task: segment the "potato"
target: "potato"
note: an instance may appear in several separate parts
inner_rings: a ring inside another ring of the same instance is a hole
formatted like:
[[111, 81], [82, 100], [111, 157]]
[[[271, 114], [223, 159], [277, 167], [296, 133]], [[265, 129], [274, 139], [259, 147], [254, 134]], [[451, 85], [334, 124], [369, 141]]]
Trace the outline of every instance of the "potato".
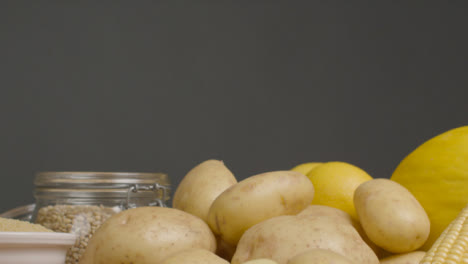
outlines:
[[371, 241], [366, 234], [362, 227], [360, 223], [355, 220], [346, 212], [336, 208], [328, 206], [320, 205], [310, 205], [298, 214], [298, 216], [321, 217], [327, 217], [331, 218], [335, 221], [338, 221], [343, 223], [352, 225], [358, 232], [364, 241], [374, 252], [379, 258], [384, 257], [388, 255], [388, 253]]
[[322, 205], [310, 205], [296, 215], [300, 216], [319, 217], [324, 217], [331, 218], [335, 221], [338, 221], [342, 223], [353, 225], [353, 226], [357, 224], [358, 223], [354, 221], [349, 214], [342, 210], [333, 207]]
[[298, 172], [290, 171], [276, 171], [259, 174], [248, 178], [230, 187], [216, 198], [209, 211], [208, 218], [208, 223], [215, 234], [221, 236], [221, 239], [231, 245], [235, 246], [244, 232], [252, 226], [262, 221], [275, 216], [296, 214], [302, 210], [310, 204], [313, 198], [314, 190], [312, 183], [306, 176]]
[[262, 258], [261, 259], [257, 259], [248, 261], [243, 263], [244, 264], [276, 264], [278, 263], [270, 259]]
[[308, 250], [319, 248], [331, 250], [348, 258], [355, 263], [364, 264], [379, 264], [378, 259], [372, 250], [362, 239], [353, 226], [338, 219], [331, 217], [324, 216], [320, 217], [312, 217], [309, 215], [295, 216], [279, 216], [264, 221], [248, 229], [243, 235], [238, 244], [234, 255], [231, 264], [240, 264], [251, 259], [264, 258], [268, 258], [273, 260], [280, 264], [286, 264], [289, 259]]
[[222, 258], [230, 262], [235, 252], [236, 248], [236, 246], [231, 245], [222, 240], [219, 236], [216, 236], [217, 242], [217, 248], [215, 253]]
[[208, 160], [196, 166], [188, 172], [178, 186], [173, 198], [173, 207], [192, 214], [201, 218], [206, 222], [209, 209], [212, 203], [218, 195], [231, 186], [238, 182], [229, 169], [226, 167], [222, 161], [214, 160]]
[[229, 264], [229, 262], [221, 258], [212, 252], [205, 249], [201, 249], [195, 248], [196, 249], [191, 249], [180, 251], [168, 257], [158, 264]]
[[158, 263], [162, 260], [170, 255], [182, 250], [194, 248], [198, 248], [205, 249], [212, 252], [216, 251], [216, 241], [214, 236], [205, 222], [197, 217], [177, 209], [158, 207], [141, 207], [123, 211], [112, 216], [100, 226], [90, 240], [79, 264], [122, 263], [130, 263], [147, 264]]
[[400, 254], [388, 257], [380, 260], [380, 264], [419, 264], [421, 260], [422, 260], [426, 253], [427, 252], [421, 251], [412, 251], [414, 252]]
[[287, 264], [354, 264], [354, 262], [343, 256], [332, 251], [324, 249], [313, 249], [297, 255], [288, 261]]
[[394, 253], [403, 253], [413, 251], [422, 246], [429, 236], [430, 228], [429, 218], [423, 208], [413, 195], [405, 188], [399, 184], [388, 179], [373, 179], [362, 184], [355, 190], [354, 201], [356, 210], [363, 228], [370, 240], [387, 251]]
[[354, 222], [354, 224], [353, 225], [358, 232], [361, 236], [361, 237], [364, 241], [374, 252], [379, 259], [382, 258], [389, 256], [391, 253], [385, 250], [377, 245], [371, 240], [370, 240], [368, 236], [365, 232], [362, 226], [359, 222]]

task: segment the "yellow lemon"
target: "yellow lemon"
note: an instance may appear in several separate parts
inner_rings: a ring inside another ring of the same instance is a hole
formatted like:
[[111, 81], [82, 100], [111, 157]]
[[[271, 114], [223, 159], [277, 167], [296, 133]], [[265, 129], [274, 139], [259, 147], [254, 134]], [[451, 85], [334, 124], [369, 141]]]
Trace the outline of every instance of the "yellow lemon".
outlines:
[[453, 129], [439, 135], [427, 141], [417, 148], [401, 161], [392, 175], [391, 179], [406, 187], [416, 198], [421, 204], [426, 211], [431, 221], [431, 231], [428, 240], [421, 250], [428, 250], [435, 240], [464, 207], [468, 202], [468, 126]]
[[296, 166], [291, 169], [293, 171], [299, 172], [305, 175], [306, 175], [313, 169], [323, 163], [317, 162], [306, 162], [308, 163], [303, 163]]
[[358, 219], [355, 209], [353, 199], [354, 193], [357, 187], [362, 183], [372, 179], [372, 177], [363, 170], [349, 163], [334, 161], [336, 162], [327, 162], [316, 167], [307, 174], [308, 178], [312, 181], [315, 189], [315, 196], [311, 204], [324, 205], [340, 209], [351, 215], [354, 219]]

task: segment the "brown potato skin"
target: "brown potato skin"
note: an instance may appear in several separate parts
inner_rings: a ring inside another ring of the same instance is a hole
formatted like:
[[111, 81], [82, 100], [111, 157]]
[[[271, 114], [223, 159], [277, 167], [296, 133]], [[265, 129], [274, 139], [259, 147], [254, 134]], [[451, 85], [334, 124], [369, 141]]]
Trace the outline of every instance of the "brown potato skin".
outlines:
[[342, 255], [336, 253], [332, 251], [324, 249], [312, 249], [297, 255], [288, 261], [287, 264], [357, 264]]
[[195, 248], [197, 249], [191, 249], [180, 251], [172, 255], [165, 259], [158, 264], [229, 264], [229, 262], [221, 258], [212, 252], [205, 249], [201, 249]]
[[312, 217], [308, 215], [300, 216], [279, 216], [264, 221], [252, 227], [245, 232], [240, 240], [232, 260], [230, 264], [240, 264], [250, 259], [263, 258], [268, 258], [273, 260], [280, 264], [285, 264], [293, 257], [308, 250], [319, 248], [331, 250], [348, 258], [355, 263], [364, 264], [378, 264], [379, 262], [377, 257], [372, 250], [362, 239], [357, 231], [351, 224], [344, 222], [341, 218], [337, 220], [326, 216], [320, 217]]
[[216, 236], [217, 242], [217, 248], [215, 253], [222, 258], [230, 262], [235, 252], [236, 248], [236, 246], [233, 246], [229, 244], [224, 241], [218, 236]]
[[218, 195], [231, 186], [237, 183], [237, 180], [230, 170], [226, 167], [222, 161], [216, 160], [208, 160], [199, 164], [188, 172], [179, 184], [173, 197], [173, 207], [197, 216], [206, 222], [209, 209], [211, 205]]
[[244, 264], [279, 264], [274, 261], [269, 259], [263, 258], [259, 259], [257, 259], [248, 261], [243, 263]]
[[214, 252], [216, 249], [216, 241], [214, 236], [205, 222], [197, 217], [177, 209], [160, 207], [141, 207], [123, 211], [110, 217], [95, 233], [90, 240], [88, 245], [79, 264], [99, 264], [104, 263], [109, 264], [126, 263], [151, 264], [158, 263], [165, 258], [179, 251], [194, 248], [199, 248]]
[[429, 236], [430, 228], [430, 222], [428, 216], [423, 208], [413, 195], [403, 186], [389, 179], [374, 179], [361, 184], [356, 190], [354, 196], [355, 207], [362, 226], [369, 239], [377, 245], [387, 251], [393, 253], [404, 253], [414, 251], [423, 245]]
[[342, 210], [333, 207], [322, 205], [310, 205], [296, 215], [298, 216], [307, 216], [317, 218], [324, 217], [333, 219], [334, 221], [338, 221], [343, 223], [348, 224], [355, 226], [357, 223], [351, 217], [348, 213]]
[[232, 186], [218, 196], [213, 203], [209, 211], [208, 218], [208, 224], [215, 234], [220, 236], [222, 240], [231, 245], [235, 246], [244, 232], [253, 225], [270, 218], [281, 215], [293, 215], [298, 213], [310, 204], [313, 198], [314, 192], [314, 187], [310, 180], [304, 175], [298, 172], [290, 171], [273, 171], [252, 176]]
[[370, 240], [359, 222], [355, 220], [346, 212], [342, 210], [333, 207], [321, 205], [310, 205], [298, 214], [298, 216], [321, 217], [327, 217], [346, 224], [346, 223], [351, 225], [357, 230], [361, 237], [365, 242], [374, 252], [378, 258], [382, 258], [387, 256], [391, 253], [385, 251]]

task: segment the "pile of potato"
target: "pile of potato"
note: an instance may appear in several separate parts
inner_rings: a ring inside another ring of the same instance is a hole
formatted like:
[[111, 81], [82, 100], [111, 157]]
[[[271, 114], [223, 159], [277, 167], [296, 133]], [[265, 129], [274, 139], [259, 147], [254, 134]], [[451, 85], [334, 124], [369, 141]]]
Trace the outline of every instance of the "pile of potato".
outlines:
[[311, 205], [314, 195], [314, 186], [305, 175], [294, 171], [277, 171], [258, 174], [239, 182], [222, 161], [208, 160], [193, 168], [182, 180], [173, 197], [173, 208], [143, 207], [126, 210], [109, 218], [92, 237], [79, 264], [151, 264], [179, 264], [184, 263], [227, 264], [299, 264], [314, 263], [379, 264], [418, 263], [425, 253], [417, 250], [426, 240], [429, 234], [429, 220], [426, 213], [412, 194], [399, 184], [387, 179], [374, 179], [361, 184], [355, 192], [354, 201], [360, 222], [353, 220], [346, 212], [327, 206]]

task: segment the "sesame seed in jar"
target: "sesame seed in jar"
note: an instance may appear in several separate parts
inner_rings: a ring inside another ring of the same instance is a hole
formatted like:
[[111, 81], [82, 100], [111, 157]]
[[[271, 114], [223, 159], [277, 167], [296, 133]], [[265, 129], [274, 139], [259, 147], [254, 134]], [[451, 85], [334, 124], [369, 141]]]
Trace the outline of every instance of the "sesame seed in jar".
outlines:
[[37, 214], [36, 223], [57, 232], [74, 233], [78, 236], [74, 246], [73, 246], [68, 250], [65, 264], [78, 264], [79, 261], [88, 244], [89, 240], [102, 223], [103, 223], [111, 216], [120, 210], [110, 207], [92, 205], [50, 205], [39, 209]]

